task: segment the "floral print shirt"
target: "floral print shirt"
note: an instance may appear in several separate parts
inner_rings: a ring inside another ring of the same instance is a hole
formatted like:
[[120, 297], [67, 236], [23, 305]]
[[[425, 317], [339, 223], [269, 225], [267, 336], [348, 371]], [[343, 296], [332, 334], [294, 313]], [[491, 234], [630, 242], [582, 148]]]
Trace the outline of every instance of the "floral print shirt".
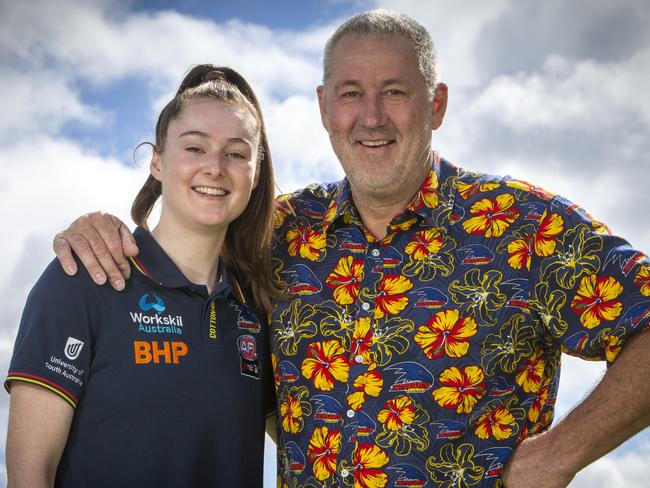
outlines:
[[274, 267], [276, 276], [288, 285], [289, 298], [279, 302], [272, 316], [272, 357], [278, 401], [278, 473], [280, 486], [296, 487], [319, 486], [389, 487], [398, 486], [483, 487], [500, 485], [500, 472], [516, 444], [529, 435], [545, 430], [552, 421], [559, 377], [561, 351], [589, 359], [613, 361], [630, 335], [648, 326], [650, 314], [650, 260], [569, 201], [521, 181], [468, 172], [455, 167], [434, 152], [431, 173], [406, 209], [391, 221], [386, 238], [378, 240], [366, 230], [353, 204], [348, 181], [313, 186], [278, 199]]

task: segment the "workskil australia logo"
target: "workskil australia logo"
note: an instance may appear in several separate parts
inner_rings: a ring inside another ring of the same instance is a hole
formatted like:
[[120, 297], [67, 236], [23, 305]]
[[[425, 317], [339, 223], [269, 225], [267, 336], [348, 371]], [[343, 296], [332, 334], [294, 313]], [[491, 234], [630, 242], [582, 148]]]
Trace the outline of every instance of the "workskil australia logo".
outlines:
[[140, 298], [138, 304], [140, 312], [129, 312], [132, 321], [138, 328], [138, 332], [155, 333], [161, 333], [182, 334], [183, 322], [181, 315], [162, 314], [166, 309], [165, 301], [159, 295], [152, 293], [146, 293]]

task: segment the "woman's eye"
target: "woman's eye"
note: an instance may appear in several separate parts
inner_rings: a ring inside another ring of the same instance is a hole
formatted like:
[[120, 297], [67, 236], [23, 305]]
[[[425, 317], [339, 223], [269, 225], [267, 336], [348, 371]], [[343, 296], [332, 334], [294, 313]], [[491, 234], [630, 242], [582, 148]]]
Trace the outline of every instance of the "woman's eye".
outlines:
[[227, 157], [235, 159], [246, 159], [246, 157], [244, 154], [237, 152], [230, 152], [226, 154]]
[[194, 153], [201, 153], [204, 151], [199, 147], [194, 146], [190, 146], [186, 148], [186, 151]]

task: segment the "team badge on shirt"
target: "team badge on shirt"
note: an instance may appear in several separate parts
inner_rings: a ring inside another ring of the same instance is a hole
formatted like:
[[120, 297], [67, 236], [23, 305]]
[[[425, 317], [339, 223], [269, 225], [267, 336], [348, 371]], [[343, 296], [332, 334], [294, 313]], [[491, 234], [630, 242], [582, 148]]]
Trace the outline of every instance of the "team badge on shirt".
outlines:
[[257, 379], [260, 377], [260, 366], [257, 351], [257, 346], [255, 338], [250, 335], [243, 335], [238, 338], [237, 343], [239, 349], [241, 374], [247, 376]]

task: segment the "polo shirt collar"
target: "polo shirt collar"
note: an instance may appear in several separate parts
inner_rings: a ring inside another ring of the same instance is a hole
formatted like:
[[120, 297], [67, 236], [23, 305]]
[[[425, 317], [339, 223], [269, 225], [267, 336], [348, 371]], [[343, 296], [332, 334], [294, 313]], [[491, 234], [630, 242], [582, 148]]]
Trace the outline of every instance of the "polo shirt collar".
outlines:
[[[188, 288], [193, 289], [198, 286], [188, 280], [164, 251], [150, 233], [142, 227], [137, 227], [133, 234], [139, 249], [139, 254], [135, 257], [130, 259], [132, 265], [143, 275], [162, 286], [170, 288]], [[232, 292], [241, 303], [246, 302], [242, 291], [234, 276], [227, 269], [222, 259], [220, 257], [219, 268], [221, 277], [219, 283], [215, 286], [212, 295], [226, 295]]]

